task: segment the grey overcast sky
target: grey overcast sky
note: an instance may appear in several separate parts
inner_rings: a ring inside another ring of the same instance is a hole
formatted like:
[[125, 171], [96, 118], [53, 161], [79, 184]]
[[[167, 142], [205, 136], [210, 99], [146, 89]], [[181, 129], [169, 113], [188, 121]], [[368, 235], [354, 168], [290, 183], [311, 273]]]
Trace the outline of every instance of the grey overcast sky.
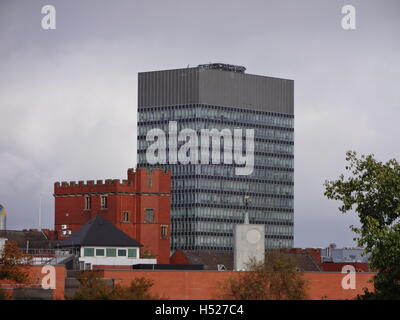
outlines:
[[[363, 153], [373, 153], [381, 160], [400, 159], [399, 137], [400, 95], [400, 0], [311, 0], [301, 1], [173, 0], [119, 1], [91, 0], [0, 0], [0, 202], [7, 209], [9, 230], [38, 227], [38, 211], [40, 194], [43, 200], [43, 227], [53, 228], [53, 185], [54, 181], [117, 178], [125, 178], [127, 168], [136, 164], [137, 72], [184, 67], [211, 62], [221, 62], [246, 66], [248, 73], [295, 79], [295, 247], [323, 247], [334, 241], [340, 246], [353, 246], [353, 235], [348, 226], [359, 221], [355, 215], [342, 215], [337, 211], [338, 204], [323, 198], [324, 179], [334, 179], [344, 170], [346, 150], [353, 150]], [[356, 8], [356, 30], [346, 31], [341, 26], [341, 8], [348, 3]], [[41, 29], [42, 6], [49, 4], [56, 7], [56, 30]]]

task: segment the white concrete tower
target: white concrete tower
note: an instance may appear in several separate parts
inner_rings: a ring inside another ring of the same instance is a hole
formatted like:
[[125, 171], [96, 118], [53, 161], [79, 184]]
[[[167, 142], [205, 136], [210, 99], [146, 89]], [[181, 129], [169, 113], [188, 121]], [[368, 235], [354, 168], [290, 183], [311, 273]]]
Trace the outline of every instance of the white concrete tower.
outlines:
[[249, 259], [254, 259], [259, 262], [264, 262], [265, 254], [265, 225], [255, 224], [249, 224], [249, 219], [247, 210], [248, 202], [250, 201], [250, 197], [246, 195], [244, 198], [246, 210], [244, 217], [244, 224], [236, 224], [234, 231], [234, 270], [239, 271], [246, 270], [246, 264], [251, 260]]

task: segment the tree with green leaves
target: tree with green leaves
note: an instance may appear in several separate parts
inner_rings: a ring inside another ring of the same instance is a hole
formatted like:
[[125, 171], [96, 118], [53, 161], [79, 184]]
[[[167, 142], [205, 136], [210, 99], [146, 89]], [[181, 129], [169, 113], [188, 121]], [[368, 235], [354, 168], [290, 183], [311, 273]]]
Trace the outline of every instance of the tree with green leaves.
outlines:
[[325, 182], [325, 196], [330, 199], [340, 201], [341, 205], [339, 209], [341, 213], [352, 212], [357, 213], [361, 223], [360, 227], [351, 226], [352, 230], [358, 235], [355, 239], [360, 247], [365, 247], [365, 252], [371, 254], [369, 262], [371, 268], [378, 271], [374, 279], [375, 292], [367, 292], [359, 298], [366, 299], [400, 299], [400, 169], [400, 165], [394, 158], [384, 163], [376, 160], [373, 155], [363, 155], [359, 157], [353, 150], [346, 153], [347, 164], [345, 168], [349, 175], [340, 175], [338, 180]]
[[265, 262], [258, 262], [254, 260], [250, 260], [246, 268], [248, 271], [242, 272], [236, 277], [229, 278], [225, 282], [221, 283], [221, 292], [216, 298], [230, 300], [300, 300], [307, 299], [307, 281], [303, 278], [301, 273], [297, 270], [296, 265], [292, 257], [284, 250], [269, 250], [265, 256]]

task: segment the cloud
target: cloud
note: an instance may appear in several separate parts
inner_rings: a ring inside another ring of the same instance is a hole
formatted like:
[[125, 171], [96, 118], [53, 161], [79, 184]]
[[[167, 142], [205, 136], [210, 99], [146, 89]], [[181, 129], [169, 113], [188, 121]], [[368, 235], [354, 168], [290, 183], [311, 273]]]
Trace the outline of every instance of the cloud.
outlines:
[[347, 33], [340, 26], [340, 1], [304, 1], [300, 4], [292, 1], [254, 1], [250, 4], [239, 1], [120, 1], [116, 4], [108, 1], [52, 1], [57, 11], [57, 30], [44, 32], [40, 27], [42, 1], [37, 0], [28, 2], [3, 0], [0, 5], [0, 116], [0, 202], [7, 207], [9, 228], [17, 229], [37, 226], [38, 199], [42, 193], [44, 223], [48, 228], [53, 226], [53, 205], [52, 190], [54, 181], [117, 178], [124, 178], [128, 167], [132, 167], [136, 160], [137, 72], [184, 67], [210, 62], [223, 62], [244, 65], [249, 73], [295, 79], [295, 245], [300, 247], [311, 246], [324, 246], [331, 242], [352, 246], [352, 235], [347, 226], [358, 222], [355, 215], [339, 215], [336, 204], [324, 198], [322, 185], [325, 179], [334, 179], [343, 171], [345, 151], [352, 149], [364, 153], [374, 153], [382, 160], [400, 156], [398, 146], [399, 129], [398, 124], [400, 96], [398, 86], [400, 44], [397, 40], [400, 23], [396, 15], [400, 6], [397, 1], [354, 1], [358, 16], [358, 29]]

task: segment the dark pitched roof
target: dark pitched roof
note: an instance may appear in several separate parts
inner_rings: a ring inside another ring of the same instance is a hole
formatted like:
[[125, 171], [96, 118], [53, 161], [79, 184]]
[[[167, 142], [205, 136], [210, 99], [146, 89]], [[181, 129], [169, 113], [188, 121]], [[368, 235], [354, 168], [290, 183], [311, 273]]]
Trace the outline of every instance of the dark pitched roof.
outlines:
[[186, 250], [182, 250], [183, 254], [189, 263], [190, 264], [200, 264], [204, 265], [204, 270], [218, 270], [218, 265], [223, 265], [228, 270], [233, 270], [233, 252], [221, 251], [212, 251], [204, 250], [196, 251]]
[[39, 231], [27, 231], [5, 230], [0, 230], [0, 238], [5, 238], [9, 240], [9, 241], [13, 241], [17, 242], [18, 247], [25, 249], [28, 247], [30, 249], [50, 249], [55, 247], [56, 241], [48, 240], [46, 236], [43, 232]]
[[[223, 265], [228, 270], [233, 270], [234, 261], [233, 252], [231, 251], [213, 251], [203, 250], [197, 251], [185, 250], [181, 250], [187, 261], [191, 264], [200, 264], [204, 265], [204, 270], [218, 270], [218, 265]], [[308, 253], [287, 253], [293, 260], [293, 262], [296, 266], [301, 272], [321, 271], [321, 268], [319, 267]]]
[[72, 235], [59, 243], [59, 247], [88, 246], [105, 246], [138, 247], [143, 245], [131, 238], [116, 227], [111, 223], [98, 215], [90, 220], [79, 229], [71, 234]]
[[322, 270], [318, 264], [313, 259], [310, 254], [306, 253], [287, 253], [293, 260], [294, 263], [299, 270], [300, 271], [305, 272], [318, 271], [322, 271]]

